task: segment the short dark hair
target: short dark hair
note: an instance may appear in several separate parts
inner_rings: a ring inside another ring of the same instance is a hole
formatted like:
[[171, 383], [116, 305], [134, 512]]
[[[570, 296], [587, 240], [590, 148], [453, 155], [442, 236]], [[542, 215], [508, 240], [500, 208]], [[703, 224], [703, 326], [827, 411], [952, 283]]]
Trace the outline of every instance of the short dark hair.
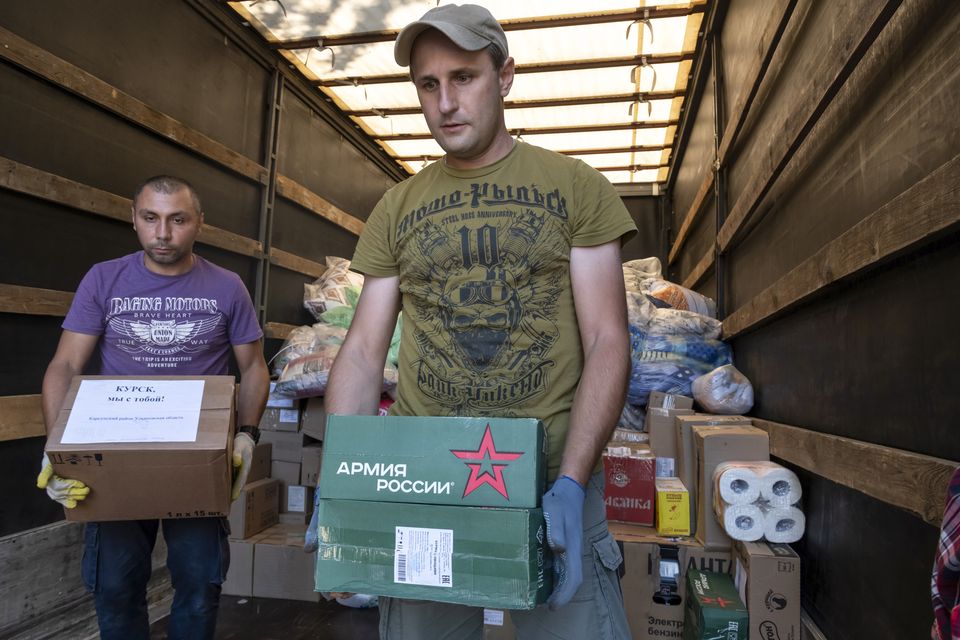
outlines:
[[134, 207], [144, 189], [149, 188], [157, 193], [170, 194], [174, 193], [183, 189], [187, 190], [197, 213], [202, 214], [202, 208], [199, 196], [195, 188], [186, 180], [178, 177], [167, 175], [158, 175], [147, 179], [140, 184], [134, 192], [133, 201]]

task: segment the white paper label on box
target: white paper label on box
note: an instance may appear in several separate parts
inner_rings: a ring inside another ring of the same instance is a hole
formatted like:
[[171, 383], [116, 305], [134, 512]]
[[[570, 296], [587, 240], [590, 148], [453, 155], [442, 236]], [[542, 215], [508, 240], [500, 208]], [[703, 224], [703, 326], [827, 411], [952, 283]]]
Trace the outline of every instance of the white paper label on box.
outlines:
[[431, 586], [452, 587], [453, 530], [396, 526], [395, 534], [394, 582], [398, 583]]
[[279, 412], [279, 422], [284, 423], [297, 423], [299, 420], [299, 411], [296, 409], [281, 409]]
[[483, 611], [484, 617], [484, 625], [503, 626], [504, 622], [504, 614], [503, 610], [485, 608]]
[[676, 477], [675, 468], [675, 458], [660, 457], [656, 457], [656, 477]]
[[204, 380], [98, 380], [82, 380], [61, 439], [64, 444], [144, 442], [196, 442], [204, 385]]
[[287, 485], [287, 512], [306, 512], [306, 487], [297, 485]]

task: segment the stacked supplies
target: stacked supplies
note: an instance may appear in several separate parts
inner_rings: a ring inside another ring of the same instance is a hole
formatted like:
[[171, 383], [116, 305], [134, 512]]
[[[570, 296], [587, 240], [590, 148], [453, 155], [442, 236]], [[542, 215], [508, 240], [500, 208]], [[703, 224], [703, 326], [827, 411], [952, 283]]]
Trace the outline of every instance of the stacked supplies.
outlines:
[[802, 489], [798, 478], [793, 472], [774, 462], [727, 462], [718, 465], [714, 473], [714, 510], [726, 533], [735, 540], [752, 541], [763, 539], [777, 543], [790, 543], [798, 541], [804, 534], [805, 516], [797, 505], [802, 495]]

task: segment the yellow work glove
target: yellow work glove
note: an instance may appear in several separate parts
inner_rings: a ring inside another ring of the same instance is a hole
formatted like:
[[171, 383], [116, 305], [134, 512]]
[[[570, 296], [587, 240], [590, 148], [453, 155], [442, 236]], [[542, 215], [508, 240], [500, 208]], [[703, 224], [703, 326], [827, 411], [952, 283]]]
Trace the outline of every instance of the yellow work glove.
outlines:
[[44, 454], [42, 460], [41, 471], [37, 478], [37, 487], [45, 490], [50, 498], [69, 509], [75, 508], [78, 502], [83, 500], [90, 493], [90, 488], [78, 480], [64, 478], [54, 474], [53, 468], [46, 454]]
[[255, 445], [253, 438], [248, 433], [238, 433], [235, 438], [233, 449], [233, 456], [234, 478], [231, 495], [231, 500], [237, 499], [246, 481], [250, 468]]

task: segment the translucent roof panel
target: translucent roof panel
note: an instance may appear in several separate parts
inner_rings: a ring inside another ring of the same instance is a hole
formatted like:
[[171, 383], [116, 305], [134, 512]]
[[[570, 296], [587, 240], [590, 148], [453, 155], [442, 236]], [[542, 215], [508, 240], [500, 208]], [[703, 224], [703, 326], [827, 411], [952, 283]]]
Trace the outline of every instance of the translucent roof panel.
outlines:
[[[518, 71], [510, 94], [506, 99], [506, 124], [511, 133], [528, 142], [578, 157], [601, 170], [614, 183], [662, 182], [668, 171], [660, 166], [668, 162], [707, 0], [486, 0], [472, 0], [488, 8], [503, 24]], [[413, 173], [444, 153], [433, 139], [411, 139], [402, 137], [430, 135], [420, 111], [415, 88], [392, 58], [396, 31], [438, 4], [437, 0], [281, 0], [249, 0], [227, 3], [297, 69], [406, 170]]]

